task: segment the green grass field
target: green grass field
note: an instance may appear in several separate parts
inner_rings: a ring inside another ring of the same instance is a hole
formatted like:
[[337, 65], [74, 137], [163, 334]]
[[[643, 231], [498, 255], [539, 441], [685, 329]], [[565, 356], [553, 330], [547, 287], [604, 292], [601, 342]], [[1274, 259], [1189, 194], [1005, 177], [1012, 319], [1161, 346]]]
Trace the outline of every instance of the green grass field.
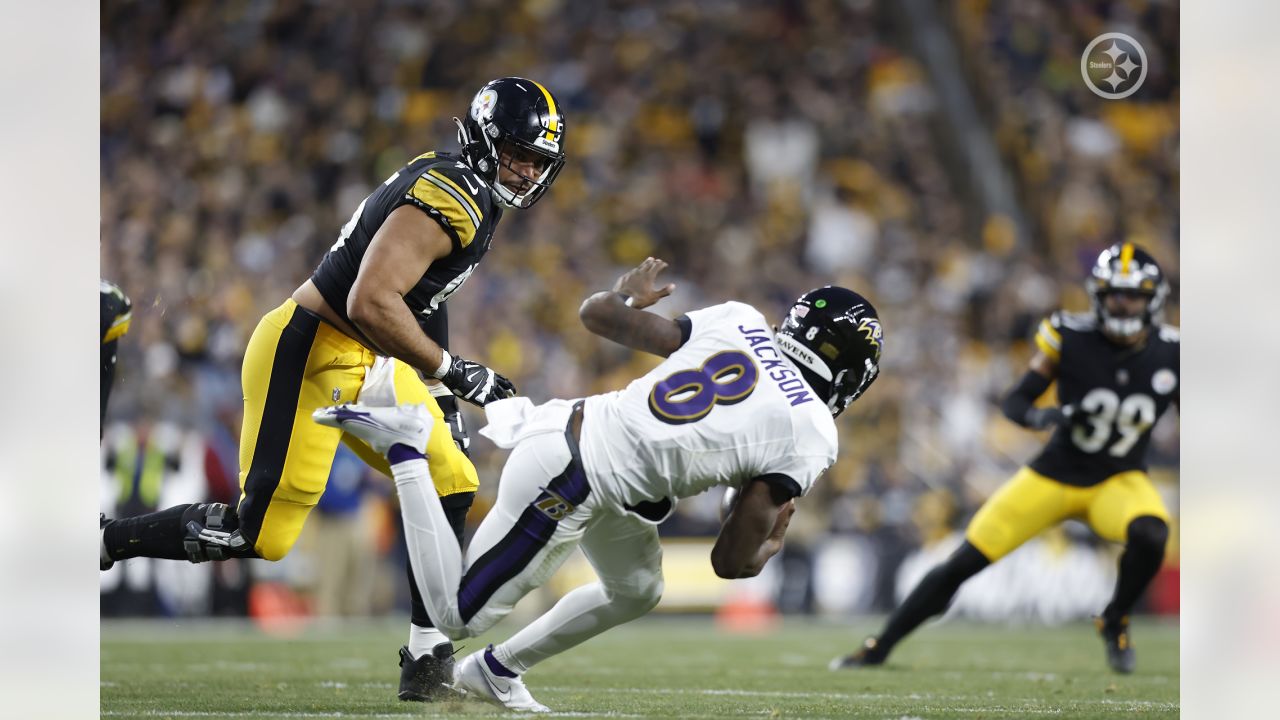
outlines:
[[[534, 696], [562, 716], [628, 718], [795, 717], [822, 718], [968, 718], [1176, 718], [1179, 714], [1178, 628], [1175, 624], [1143, 622], [1133, 628], [1140, 666], [1133, 676], [1115, 676], [1106, 669], [1101, 642], [1088, 625], [1019, 628], [951, 623], [926, 627], [904, 643], [883, 669], [830, 673], [825, 664], [879, 625], [874, 618], [851, 623], [787, 621], [770, 633], [745, 635], [720, 633], [709, 619], [651, 617], [614, 630], [533, 669], [525, 678]], [[404, 624], [379, 623], [309, 628], [289, 639], [264, 635], [245, 623], [103, 622], [101, 651], [101, 706], [103, 718], [372, 718], [482, 716], [500, 714], [500, 709], [473, 700], [432, 706], [396, 700], [396, 651], [403, 641]], [[464, 654], [504, 636], [505, 623], [488, 637], [468, 641]]]

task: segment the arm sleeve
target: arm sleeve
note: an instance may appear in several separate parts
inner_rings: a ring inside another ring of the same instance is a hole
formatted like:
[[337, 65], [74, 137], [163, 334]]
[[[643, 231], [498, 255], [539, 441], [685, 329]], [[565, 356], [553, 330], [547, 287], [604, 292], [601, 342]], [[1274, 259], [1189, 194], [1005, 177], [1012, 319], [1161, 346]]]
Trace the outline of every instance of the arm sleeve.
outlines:
[[1024, 427], [1030, 427], [1027, 417], [1035, 402], [1049, 387], [1052, 381], [1040, 373], [1033, 370], [1028, 370], [1015, 387], [1011, 389], [1004, 399], [1001, 406], [1002, 411], [1007, 418]]

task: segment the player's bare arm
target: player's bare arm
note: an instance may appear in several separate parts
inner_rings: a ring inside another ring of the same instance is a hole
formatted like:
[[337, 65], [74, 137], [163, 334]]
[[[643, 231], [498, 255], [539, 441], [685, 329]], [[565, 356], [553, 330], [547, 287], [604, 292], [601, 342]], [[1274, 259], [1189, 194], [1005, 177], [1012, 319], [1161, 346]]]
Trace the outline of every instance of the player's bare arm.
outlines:
[[585, 327], [594, 334], [635, 349], [666, 357], [679, 348], [683, 340], [683, 333], [679, 323], [642, 310], [669, 295], [676, 287], [669, 283], [660, 288], [656, 287], [656, 276], [669, 265], [664, 261], [650, 257], [618, 279], [612, 291], [599, 292], [588, 298], [580, 308], [580, 317]]
[[391, 213], [373, 238], [361, 262], [359, 271], [348, 298], [347, 313], [358, 330], [384, 352], [420, 370], [430, 377], [441, 365], [443, 353], [439, 345], [424, 334], [404, 299], [430, 266], [431, 262], [448, 254], [451, 249], [450, 239], [440, 227], [420, 210], [410, 206], [402, 206]]
[[759, 573], [770, 558], [781, 550], [785, 534], [795, 510], [795, 501], [777, 485], [758, 478], [747, 483], [729, 514], [711, 552], [712, 566], [718, 577], [729, 579], [753, 577]]

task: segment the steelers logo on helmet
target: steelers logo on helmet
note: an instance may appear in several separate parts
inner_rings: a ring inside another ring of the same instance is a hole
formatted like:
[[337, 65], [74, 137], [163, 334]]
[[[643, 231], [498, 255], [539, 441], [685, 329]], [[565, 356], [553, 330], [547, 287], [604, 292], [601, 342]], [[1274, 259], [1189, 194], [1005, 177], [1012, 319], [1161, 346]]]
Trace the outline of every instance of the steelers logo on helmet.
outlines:
[[[1092, 307], [1104, 334], [1121, 341], [1130, 340], [1160, 321], [1162, 311], [1169, 292], [1169, 286], [1159, 266], [1150, 254], [1131, 242], [1115, 243], [1099, 254], [1086, 285]], [[1145, 308], [1136, 315], [1119, 315], [1109, 308], [1106, 299], [1112, 292], [1139, 295], [1146, 299]]]
[[[505, 207], [526, 208], [532, 206], [551, 186], [566, 161], [563, 146], [565, 121], [556, 99], [546, 87], [532, 80], [516, 77], [505, 77], [488, 82], [473, 98], [469, 112], [464, 120], [455, 119], [464, 162], [488, 185], [495, 199]], [[501, 167], [508, 170], [505, 184]]]
[[874, 307], [861, 295], [841, 287], [827, 286], [807, 292], [793, 304], [776, 336], [778, 348], [797, 365], [814, 391], [824, 398], [833, 416], [837, 416], [855, 400], [862, 395], [878, 375], [878, 367], [883, 341], [883, 332]]

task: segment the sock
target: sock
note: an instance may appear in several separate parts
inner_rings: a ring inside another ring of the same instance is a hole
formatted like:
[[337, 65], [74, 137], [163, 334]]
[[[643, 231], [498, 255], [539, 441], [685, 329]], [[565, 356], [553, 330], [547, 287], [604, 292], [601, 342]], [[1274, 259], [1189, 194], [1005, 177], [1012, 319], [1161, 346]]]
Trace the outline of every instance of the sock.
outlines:
[[139, 516], [112, 520], [102, 531], [103, 552], [112, 560], [120, 560], [138, 557], [148, 557], [166, 559], [187, 560], [188, 556], [183, 544], [186, 533], [184, 517], [190, 509], [200, 507], [192, 504], [186, 504]]
[[509, 669], [496, 659], [493, 652], [493, 647], [491, 644], [483, 653], [484, 660], [490, 671], [497, 675], [504, 677], [514, 678], [518, 677], [518, 674]]
[[415, 460], [424, 460], [425, 456], [421, 451], [403, 444], [397, 443], [389, 448], [387, 452], [387, 457], [391, 465], [394, 465]]
[[466, 637], [469, 632], [459, 610], [457, 597], [462, 575], [462, 553], [452, 528], [436, 494], [429, 466], [422, 452], [397, 443], [388, 449], [387, 456], [400, 500], [400, 508], [413, 575], [428, 611], [432, 625], [448, 637]]
[[432, 651], [438, 644], [450, 642], [446, 636], [434, 627], [421, 627], [417, 625], [411, 624], [407, 646], [411, 655], [415, 660]]
[[900, 640], [929, 618], [944, 611], [963, 582], [991, 563], [974, 547], [966, 541], [942, 564], [930, 571], [891, 615], [883, 632], [878, 636], [876, 652], [886, 655]]
[[647, 613], [652, 606], [652, 602], [634, 601], [615, 595], [611, 600], [600, 582], [578, 587], [564, 596], [549, 610], [503, 643], [490, 648], [496, 661], [513, 672], [522, 675], [539, 662], [569, 649], [616, 626], [633, 620]]
[[1118, 562], [1118, 577], [1113, 597], [1103, 612], [1103, 619], [1109, 624], [1115, 625], [1130, 613], [1142, 593], [1158, 571], [1163, 561], [1165, 546], [1168, 536], [1168, 525], [1154, 516], [1142, 516], [1129, 523], [1127, 531], [1128, 543]]

